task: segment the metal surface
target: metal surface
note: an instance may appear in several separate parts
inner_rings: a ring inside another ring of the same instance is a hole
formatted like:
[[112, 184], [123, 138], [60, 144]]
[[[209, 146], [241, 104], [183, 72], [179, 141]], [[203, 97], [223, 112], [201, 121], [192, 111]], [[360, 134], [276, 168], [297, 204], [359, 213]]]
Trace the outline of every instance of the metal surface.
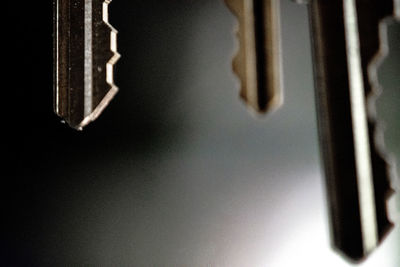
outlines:
[[98, 117], [118, 91], [113, 80], [114, 65], [119, 58], [117, 51], [116, 31], [108, 22], [108, 6], [111, 0], [53, 0], [54, 10], [54, 109], [56, 114], [72, 127], [80, 130]]
[[241, 82], [241, 97], [252, 109], [258, 112], [266, 112], [278, 108], [283, 102], [282, 77], [281, 43], [280, 20], [280, 0], [225, 0], [226, 3], [239, 20], [237, 35], [239, 42], [239, 50], [233, 62], [233, 68]]
[[310, 2], [310, 12], [314, 51], [315, 73], [320, 141], [324, 161], [328, 199], [330, 211], [333, 243], [336, 248], [352, 260], [362, 260], [376, 248], [393, 226], [387, 212], [387, 202], [392, 192], [391, 185], [392, 168], [383, 151], [382, 133], [376, 124], [375, 101], [380, 89], [377, 78], [377, 68], [387, 51], [384, 19], [394, 15], [396, 11], [393, 1], [381, 1], [373, 0], [363, 1], [357, 0], [323, 1], [315, 0]]

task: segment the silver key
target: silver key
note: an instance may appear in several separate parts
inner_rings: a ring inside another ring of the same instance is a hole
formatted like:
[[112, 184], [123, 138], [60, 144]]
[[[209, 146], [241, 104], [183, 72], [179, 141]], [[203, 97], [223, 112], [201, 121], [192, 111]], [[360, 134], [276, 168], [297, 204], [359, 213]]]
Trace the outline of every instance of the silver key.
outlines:
[[54, 13], [54, 111], [67, 123], [72, 127], [80, 130], [98, 117], [118, 91], [114, 83], [114, 66], [119, 58], [117, 51], [117, 32], [108, 22], [108, 6], [111, 0], [53, 0]]
[[332, 230], [332, 238], [334, 246], [351, 259], [357, 261], [363, 259], [377, 247], [392, 227], [387, 210], [387, 200], [393, 192], [391, 185], [391, 167], [383, 150], [383, 140], [380, 139], [382, 135], [377, 127], [374, 101], [379, 91], [379, 86], [376, 73], [378, 65], [386, 53], [386, 47], [384, 19], [395, 16], [399, 11], [398, 1], [389, 0], [312, 0], [309, 7], [313, 37], [316, 88], [320, 141], [324, 162]]

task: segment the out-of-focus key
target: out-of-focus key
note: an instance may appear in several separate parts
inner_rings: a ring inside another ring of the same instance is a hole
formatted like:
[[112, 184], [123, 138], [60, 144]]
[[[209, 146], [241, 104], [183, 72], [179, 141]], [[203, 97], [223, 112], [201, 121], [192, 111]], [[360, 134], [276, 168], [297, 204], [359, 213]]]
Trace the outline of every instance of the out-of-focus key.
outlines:
[[266, 112], [278, 108], [282, 103], [283, 98], [282, 83], [282, 75], [280, 25], [280, 0], [224, 0], [228, 6], [237, 17], [239, 22], [238, 27], [237, 36], [239, 40], [239, 50], [233, 62], [233, 68], [241, 82], [241, 97], [252, 109], [258, 112]]
[[[385, 20], [391, 17], [400, 18], [400, 0], [292, 0], [297, 3], [308, 3], [312, 32], [320, 141], [325, 171], [332, 238], [333, 246], [351, 260], [358, 261], [363, 259], [378, 247], [386, 235], [393, 227], [388, 211], [388, 200], [393, 191], [391, 184], [393, 169], [383, 149], [383, 135], [377, 126], [374, 102], [380, 91], [377, 75], [377, 68], [387, 52]], [[279, 31], [279, 0], [224, 0], [237, 16], [239, 21], [238, 37], [240, 44], [239, 52], [234, 61], [234, 69], [242, 83], [242, 96], [251, 107], [257, 111], [266, 111], [281, 104], [281, 70]]]
[[310, 5], [310, 13], [313, 37], [316, 88], [320, 141], [324, 161], [333, 244], [338, 250], [352, 260], [362, 260], [378, 246], [393, 226], [388, 215], [388, 199], [393, 191], [390, 184], [392, 170], [383, 149], [383, 140], [381, 132], [376, 123], [375, 100], [380, 88], [377, 77], [377, 68], [387, 51], [384, 19], [395, 16], [399, 11], [398, 0], [311, 0]]
[[54, 105], [55, 113], [61, 117], [66, 123], [72, 127], [80, 130], [98, 117], [118, 91], [113, 79], [114, 66], [119, 57], [117, 50], [117, 32], [108, 22], [108, 6], [111, 0], [53, 0], [54, 12]]

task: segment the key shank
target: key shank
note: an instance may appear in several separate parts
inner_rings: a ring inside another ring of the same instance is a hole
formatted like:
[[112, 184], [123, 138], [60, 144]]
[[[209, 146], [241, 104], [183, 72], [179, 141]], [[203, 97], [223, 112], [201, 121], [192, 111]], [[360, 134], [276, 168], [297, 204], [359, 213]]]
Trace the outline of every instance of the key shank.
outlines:
[[317, 104], [320, 141], [324, 163], [333, 241], [335, 247], [353, 260], [360, 260], [376, 248], [393, 225], [388, 219], [387, 208], [387, 199], [392, 192], [390, 185], [390, 167], [386, 161], [379, 142], [374, 109], [374, 96], [377, 92], [376, 66], [384, 53], [381, 37], [384, 30], [381, 26], [382, 20], [394, 14], [393, 1], [369, 0], [336, 0], [330, 1], [314, 0], [310, 2], [310, 18], [313, 35]]
[[113, 80], [114, 65], [119, 57], [116, 51], [116, 32], [108, 23], [108, 5], [111, 0], [53, 0], [54, 12], [54, 111], [72, 127], [80, 129], [96, 119], [114, 96], [118, 90]]
[[280, 0], [225, 0], [227, 5], [238, 18], [238, 26], [237, 35], [239, 42], [239, 50], [233, 61], [233, 68], [240, 80], [241, 84], [241, 89], [240, 96], [251, 109], [257, 112], [264, 113], [275, 109], [281, 106], [283, 100], [282, 77], [281, 42], [280, 21]]

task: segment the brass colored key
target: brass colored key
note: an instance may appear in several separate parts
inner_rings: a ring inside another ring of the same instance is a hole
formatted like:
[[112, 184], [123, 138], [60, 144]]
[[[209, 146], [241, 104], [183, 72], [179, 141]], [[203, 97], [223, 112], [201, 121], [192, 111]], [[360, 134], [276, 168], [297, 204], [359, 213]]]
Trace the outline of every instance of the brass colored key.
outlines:
[[[388, 214], [387, 207], [388, 199], [393, 192], [391, 186], [392, 170], [384, 152], [380, 131], [377, 127], [374, 102], [379, 90], [376, 70], [386, 51], [386, 46], [384, 20], [391, 17], [400, 17], [400, 0], [294, 0], [298, 3], [309, 3], [309, 10], [312, 33], [320, 143], [324, 162], [333, 246], [350, 259], [356, 261], [364, 259], [378, 246], [393, 227]], [[279, 13], [279, 0], [225, 0], [239, 19], [239, 29], [240, 51], [234, 62], [234, 68], [242, 82], [242, 96], [257, 110], [264, 111], [280, 101], [280, 84]]]
[[98, 117], [118, 91], [113, 79], [114, 65], [119, 58], [117, 51], [117, 31], [108, 24], [108, 6], [111, 0], [53, 0], [54, 13], [54, 111], [67, 123], [72, 127], [80, 130]]
[[265, 112], [279, 107], [282, 102], [281, 56], [280, 33], [280, 0], [224, 0], [232, 11], [238, 18], [240, 24], [237, 33], [239, 41], [239, 50], [234, 60], [233, 65], [234, 72], [237, 74], [241, 82], [241, 98], [254, 110], [260, 112]]

